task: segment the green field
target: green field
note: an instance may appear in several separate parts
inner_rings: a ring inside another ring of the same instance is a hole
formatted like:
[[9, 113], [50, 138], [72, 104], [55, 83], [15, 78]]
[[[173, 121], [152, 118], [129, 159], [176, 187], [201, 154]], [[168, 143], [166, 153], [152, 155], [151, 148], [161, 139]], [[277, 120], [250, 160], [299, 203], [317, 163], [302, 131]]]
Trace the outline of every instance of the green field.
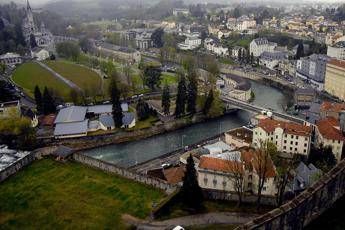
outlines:
[[7, 180], [0, 185], [0, 229], [116, 229], [123, 229], [127, 226], [121, 222], [121, 214], [127, 213], [143, 219], [149, 215], [153, 202], [158, 202], [165, 196], [162, 192], [152, 188], [120, 177], [87, 167], [81, 164], [71, 162], [61, 163], [48, 159], [43, 159], [34, 163]]
[[43, 90], [45, 86], [50, 89], [55, 90], [53, 91], [59, 92], [60, 95], [64, 97], [68, 95], [70, 91], [70, 87], [63, 82], [56, 78], [49, 72], [37, 64], [38, 63], [29, 62], [23, 64], [16, 69], [14, 73], [12, 78], [14, 82], [25, 90], [25, 92], [29, 94], [29, 96], [33, 97], [34, 88], [37, 85]]
[[47, 61], [46, 64], [52, 69], [56, 72], [63, 76], [65, 78], [71, 81], [77, 85], [81, 88], [85, 90], [100, 90], [102, 87], [102, 82], [101, 78], [97, 73], [86, 67], [68, 62], [66, 61]]
[[164, 86], [165, 84], [169, 85], [173, 85], [178, 83], [178, 76], [177, 78], [176, 74], [167, 72], [162, 72], [161, 79], [161, 86]]

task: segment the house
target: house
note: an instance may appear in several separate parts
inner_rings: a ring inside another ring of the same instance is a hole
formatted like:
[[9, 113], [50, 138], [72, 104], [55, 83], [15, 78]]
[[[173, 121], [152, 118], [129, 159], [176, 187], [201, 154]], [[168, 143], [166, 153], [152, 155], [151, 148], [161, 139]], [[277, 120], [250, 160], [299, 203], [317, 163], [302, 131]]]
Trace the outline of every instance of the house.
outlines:
[[327, 49], [327, 55], [332, 58], [343, 60], [345, 60], [345, 41], [341, 41], [331, 46], [328, 46]]
[[13, 53], [5, 53], [7, 54], [0, 55], [0, 63], [2, 63], [9, 66], [14, 66], [22, 63], [22, 58], [19, 54]]
[[178, 48], [182, 50], [191, 50], [195, 49], [201, 45], [201, 39], [199, 38], [191, 37], [187, 37], [183, 43], [178, 43]]
[[312, 185], [313, 183], [317, 181], [319, 176], [323, 173], [322, 172], [321, 170], [317, 168], [312, 164], [307, 165], [302, 162], [300, 162], [297, 168], [293, 171], [294, 176], [290, 184], [288, 184], [288, 188], [291, 192], [298, 193], [306, 189]]
[[49, 52], [46, 49], [37, 47], [31, 50], [31, 57], [39, 61], [42, 61], [48, 59], [50, 56]]
[[105, 114], [101, 114], [99, 118], [99, 124], [101, 129], [107, 131], [107, 130], [111, 130], [115, 129], [115, 125], [112, 115]]
[[251, 84], [249, 81], [243, 78], [236, 75], [228, 74], [222, 76], [223, 79], [225, 83], [225, 87], [222, 92], [227, 96], [233, 98], [244, 101], [248, 101], [250, 100], [252, 95]]
[[325, 101], [321, 104], [320, 109], [320, 116], [323, 120], [324, 119], [328, 117], [332, 117], [336, 119], [339, 119], [339, 114], [343, 111], [345, 110], [345, 103], [338, 103]]
[[310, 81], [312, 87], [318, 90], [318, 91], [322, 91], [324, 88], [325, 77], [326, 71], [326, 67], [327, 63], [330, 59], [327, 55], [317, 54], [313, 54], [308, 57], [301, 58], [301, 59], [297, 61], [296, 68], [296, 77], [298, 77], [304, 80], [309, 81]]
[[134, 113], [129, 112], [125, 112], [124, 114], [123, 112], [122, 124], [123, 122], [122, 128], [133, 128], [135, 126], [136, 122], [135, 116]]
[[246, 50], [245, 48], [238, 46], [236, 46], [231, 49], [231, 54], [232, 58], [238, 58], [239, 51], [240, 52], [243, 54]]
[[253, 134], [252, 130], [246, 128], [240, 127], [242, 128], [238, 128], [225, 132], [225, 143], [231, 146], [234, 146], [235, 148], [250, 147], [252, 143], [252, 138]]
[[206, 40], [205, 38], [204, 44], [205, 48], [211, 52], [217, 55], [218, 56], [227, 56], [229, 55], [229, 51], [227, 47], [223, 47], [220, 43], [218, 39], [207, 38]]
[[315, 90], [311, 88], [307, 88], [303, 89], [301, 88], [299, 88], [295, 91], [294, 96], [294, 103], [299, 107], [305, 108], [310, 107], [310, 106], [315, 100], [316, 95]]
[[151, 177], [154, 177], [165, 181], [170, 184], [180, 184], [181, 186], [185, 172], [185, 166], [181, 165], [182, 166], [176, 166], [172, 167], [155, 169], [147, 171], [147, 175]]
[[263, 142], [268, 141], [274, 143], [277, 147], [278, 151], [290, 154], [295, 154], [308, 155], [310, 151], [311, 144], [312, 128], [309, 126], [299, 124], [291, 122], [280, 121], [269, 118], [268, 119], [260, 120], [257, 127], [253, 128], [253, 147], [259, 148]]
[[332, 146], [332, 151], [334, 155], [338, 162], [341, 160], [345, 141], [345, 112], [342, 112], [339, 117], [339, 119], [337, 119], [333, 117], [328, 117], [317, 122], [316, 127], [316, 141], [318, 145], [328, 146]]
[[2, 118], [6, 118], [16, 116], [21, 116], [21, 105], [19, 99], [18, 101], [0, 102], [0, 119]]
[[345, 101], [345, 61], [343, 60], [332, 59], [327, 63], [326, 67], [325, 80], [325, 91], [331, 95], [336, 97], [343, 101]]
[[267, 52], [273, 52], [276, 47], [277, 47], [277, 43], [270, 42], [265, 38], [259, 38], [252, 40], [249, 47], [250, 53], [255, 57], [260, 57], [261, 54], [266, 51]]
[[269, 69], [273, 70], [277, 68], [275, 67], [278, 67], [279, 63], [284, 61], [288, 59], [288, 55], [287, 52], [283, 52], [274, 50], [275, 51], [264, 51], [260, 56], [259, 61], [260, 65], [264, 66]]

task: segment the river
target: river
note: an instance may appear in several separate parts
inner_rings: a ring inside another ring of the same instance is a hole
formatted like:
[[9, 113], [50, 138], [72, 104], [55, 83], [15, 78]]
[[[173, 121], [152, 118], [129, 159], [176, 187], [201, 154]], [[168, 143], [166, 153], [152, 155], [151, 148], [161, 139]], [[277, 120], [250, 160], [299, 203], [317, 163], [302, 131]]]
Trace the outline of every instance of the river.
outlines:
[[[98, 148], [85, 151], [84, 154], [99, 159], [116, 164], [120, 166], [127, 167], [143, 162], [176, 150], [184, 146], [190, 145], [224, 132], [228, 130], [248, 124], [251, 114], [245, 111], [238, 111], [238, 112], [221, 117], [221, 118], [198, 124], [178, 130], [141, 140], [121, 144], [117, 144]], [[252, 89], [255, 94], [254, 104], [282, 112], [282, 102], [284, 102], [285, 97], [283, 93], [278, 90], [256, 82], [252, 82]]]

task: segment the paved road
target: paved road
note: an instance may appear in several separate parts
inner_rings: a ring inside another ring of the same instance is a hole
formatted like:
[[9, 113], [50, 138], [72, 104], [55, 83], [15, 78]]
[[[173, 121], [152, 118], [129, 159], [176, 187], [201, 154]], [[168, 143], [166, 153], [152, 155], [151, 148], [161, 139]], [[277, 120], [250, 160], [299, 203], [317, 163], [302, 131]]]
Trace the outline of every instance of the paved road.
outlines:
[[49, 71], [51, 73], [57, 78], [65, 83], [72, 88], [73, 88], [79, 91], [82, 91], [82, 89], [74, 83], [69, 80], [65, 78], [61, 75], [56, 72], [52, 69], [43, 63], [41, 62], [36, 61], [36, 63], [40, 65], [42, 67]]
[[192, 226], [197, 226], [213, 224], [221, 224], [234, 225], [238, 225], [246, 223], [259, 216], [256, 214], [243, 213], [229, 212], [219, 212], [217, 213], [212, 213], [202, 214], [187, 216], [160, 221], [147, 221], [138, 219], [128, 215], [123, 215], [123, 220], [128, 223], [134, 225], [141, 230], [158, 230], [171, 229], [178, 225], [185, 227]]

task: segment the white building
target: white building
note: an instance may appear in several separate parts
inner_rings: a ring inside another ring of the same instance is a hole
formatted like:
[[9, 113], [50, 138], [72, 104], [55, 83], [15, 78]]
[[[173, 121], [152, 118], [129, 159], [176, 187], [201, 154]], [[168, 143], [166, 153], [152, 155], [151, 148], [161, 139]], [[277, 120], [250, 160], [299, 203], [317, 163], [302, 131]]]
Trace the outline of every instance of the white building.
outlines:
[[259, 58], [260, 64], [261, 65], [266, 67], [269, 69], [274, 70], [277, 66], [278, 68], [279, 63], [283, 62], [283, 61], [288, 59], [288, 55], [286, 52], [276, 51], [269, 52], [265, 51], [260, 56], [260, 60]]
[[238, 46], [236, 46], [232, 48], [231, 53], [232, 58], [238, 58], [238, 54], [240, 50], [241, 52], [242, 53], [246, 51], [245, 48]]
[[0, 63], [2, 63], [6, 65], [11, 66], [17, 65], [22, 63], [22, 58], [19, 54], [13, 53], [7, 53], [0, 56]]
[[248, 18], [250, 17], [244, 15], [242, 16], [241, 17], [237, 19], [236, 24], [236, 28], [239, 32], [240, 31], [246, 30], [250, 28], [255, 28], [256, 26], [256, 21], [252, 18]]
[[190, 13], [189, 9], [179, 8], [174, 8], [173, 11], [173, 15], [176, 16], [185, 15], [183, 16], [188, 16]]
[[38, 48], [36, 48], [32, 50], [31, 51], [31, 57], [37, 59], [35, 60], [42, 61], [48, 59], [50, 57], [49, 53], [46, 49], [42, 49], [37, 47]]
[[218, 56], [227, 56], [229, 55], [229, 51], [227, 47], [224, 47], [219, 43], [220, 42], [210, 38], [206, 38], [208, 39], [205, 39], [204, 45], [207, 50], [217, 55]]
[[289, 122], [280, 121], [268, 118], [268, 119], [260, 120], [257, 127], [254, 128], [253, 133], [253, 143], [254, 147], [260, 147], [263, 142], [269, 141], [277, 146], [278, 151], [291, 154], [295, 154], [308, 155], [310, 151], [312, 128], [308, 126], [295, 123]]
[[201, 44], [201, 39], [199, 38], [191, 37], [187, 37], [185, 41], [182, 43], [178, 43], [178, 48], [182, 50], [192, 50], [198, 48]]
[[273, 52], [276, 47], [277, 47], [277, 43], [270, 42], [265, 38], [256, 38], [258, 39], [254, 39], [250, 44], [250, 53], [253, 53], [254, 57], [259, 57], [262, 53], [266, 51], [267, 52]]
[[339, 113], [341, 114], [339, 118], [340, 119], [337, 119], [333, 117], [328, 117], [317, 122], [316, 129], [317, 144], [320, 145], [326, 146], [330, 146], [332, 147], [332, 151], [334, 155], [338, 162], [340, 162], [342, 157], [342, 153], [345, 141], [345, 113]]
[[345, 60], [345, 41], [341, 41], [332, 46], [328, 46], [327, 51], [327, 56], [338, 59], [343, 60]]

